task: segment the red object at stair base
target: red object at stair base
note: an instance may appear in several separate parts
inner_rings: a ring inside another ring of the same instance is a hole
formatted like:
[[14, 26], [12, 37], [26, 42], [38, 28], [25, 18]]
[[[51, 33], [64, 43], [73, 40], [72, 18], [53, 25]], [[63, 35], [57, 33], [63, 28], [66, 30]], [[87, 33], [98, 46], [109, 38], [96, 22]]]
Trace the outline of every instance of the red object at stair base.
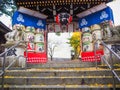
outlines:
[[[27, 59], [27, 63], [31, 63], [35, 64], [40, 63], [46, 63], [47, 61], [47, 54], [45, 53], [38, 53], [32, 52], [28, 52], [27, 54], [28, 58]], [[24, 52], [24, 56], [26, 57], [26, 52]]]
[[94, 61], [100, 62], [101, 60], [101, 55], [104, 55], [104, 51], [102, 50], [97, 50], [96, 53], [96, 57], [94, 51], [92, 52], [82, 52], [81, 54], [81, 58], [83, 62], [96, 62]]

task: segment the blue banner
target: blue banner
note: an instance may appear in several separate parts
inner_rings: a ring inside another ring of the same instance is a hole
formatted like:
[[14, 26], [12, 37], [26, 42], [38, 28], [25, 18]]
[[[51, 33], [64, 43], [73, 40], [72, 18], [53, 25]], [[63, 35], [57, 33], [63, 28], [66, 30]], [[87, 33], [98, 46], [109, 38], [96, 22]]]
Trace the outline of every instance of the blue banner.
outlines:
[[102, 10], [89, 15], [79, 19], [79, 28], [89, 27], [90, 26], [95, 24], [99, 24], [104, 21], [108, 20], [112, 20], [114, 23], [112, 9], [109, 7], [108, 7]]
[[46, 20], [37, 18], [38, 17], [34, 17], [26, 14], [21, 13], [17, 11], [16, 11], [13, 16], [12, 21], [13, 19], [12, 23], [13, 25], [17, 24], [21, 24], [25, 26], [31, 26], [37, 28], [44, 29], [45, 31], [46, 25]]

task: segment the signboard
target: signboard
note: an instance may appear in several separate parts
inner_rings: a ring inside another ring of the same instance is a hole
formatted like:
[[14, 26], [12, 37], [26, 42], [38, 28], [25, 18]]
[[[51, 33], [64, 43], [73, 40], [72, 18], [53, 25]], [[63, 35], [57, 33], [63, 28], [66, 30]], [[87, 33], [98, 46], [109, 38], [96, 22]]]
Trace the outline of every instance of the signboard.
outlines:
[[[96, 44], [98, 48], [98, 50], [96, 50], [96, 53], [97, 55], [94, 54], [94, 52], [93, 48], [94, 50], [93, 46], [95, 45], [92, 45], [96, 39], [101, 39], [102, 35], [101, 37], [101, 28], [97, 27], [100, 26], [96, 24], [99, 24], [105, 21], [110, 21], [114, 22], [113, 18], [113, 14], [111, 8], [109, 7], [107, 7], [103, 9], [94, 13], [88, 15], [84, 17], [79, 19], [79, 28], [82, 28], [84, 30], [85, 27], [85, 30], [90, 30], [86, 28], [92, 26], [94, 26], [94, 31], [93, 29], [92, 34], [90, 33], [92, 32], [88, 33], [92, 35], [93, 38], [94, 39], [90, 42], [93, 42], [93, 43], [84, 42], [87, 40], [88, 39], [90, 39], [90, 35], [88, 37], [88, 34], [85, 32], [83, 32], [83, 39], [86, 40], [82, 42], [84, 43], [82, 43], [83, 45], [83, 52], [81, 54], [81, 58], [83, 62], [90, 62], [101, 61], [101, 55], [105, 54], [104, 53], [103, 46], [102, 47], [101, 42], [97, 42]], [[86, 34], [87, 36], [85, 36]]]
[[21, 24], [25, 26], [29, 26], [37, 28], [40, 28], [45, 30], [46, 28], [46, 20], [44, 19], [40, 19], [26, 14], [21, 13], [17, 11], [16, 11], [13, 16], [13, 20], [12, 23], [13, 25], [17, 24]]
[[25, 58], [27, 56], [27, 62], [30, 63], [46, 63], [47, 61], [47, 55], [45, 47], [46, 40], [44, 39], [46, 31], [45, 32], [46, 25], [46, 21], [45, 19], [41, 19], [37, 18], [36, 17], [21, 13], [22, 12], [16, 11], [13, 16], [13, 22], [12, 20], [13, 26], [14, 27], [18, 28], [18, 26], [22, 26], [24, 27], [24, 31], [22, 28], [22, 30], [24, 33], [23, 37], [24, 39], [22, 40], [26, 41], [27, 47], [27, 55], [26, 54], [26, 50], [24, 53]]
[[109, 20], [113, 21], [114, 23], [112, 9], [110, 7], [108, 7], [104, 9], [89, 15], [79, 19], [79, 28], [89, 27], [90, 26], [96, 24], [98, 24], [104, 21]]

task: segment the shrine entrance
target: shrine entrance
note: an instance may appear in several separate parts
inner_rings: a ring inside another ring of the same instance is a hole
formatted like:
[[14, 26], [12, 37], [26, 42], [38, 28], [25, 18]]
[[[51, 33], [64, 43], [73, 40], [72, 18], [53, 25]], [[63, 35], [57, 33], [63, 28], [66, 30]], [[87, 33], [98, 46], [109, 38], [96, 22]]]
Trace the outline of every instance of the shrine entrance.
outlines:
[[[60, 61], [64, 61], [78, 59], [78, 57], [79, 57], [81, 48], [80, 47], [80, 43], [81, 39], [80, 41], [81, 37], [80, 39], [81, 32], [50, 32], [46, 35], [48, 35], [47, 44], [48, 59], [51, 61], [54, 61], [52, 60], [56, 61], [56, 60]], [[77, 49], [78, 49], [76, 54], [79, 56], [76, 57], [75, 58], [75, 53], [74, 49], [75, 49], [73, 45], [75, 44], [76, 43], [77, 47]], [[76, 39], [77, 42], [75, 42], [75, 39]]]
[[71, 53], [72, 47], [71, 47], [69, 43], [68, 45], [69, 39], [69, 37], [70, 39], [73, 33], [71, 32], [65, 32], [61, 33], [63, 32], [55, 33], [56, 32], [52, 33], [53, 32], [49, 33], [48, 34], [47, 48], [48, 52], [47, 50], [48, 54], [48, 60], [53, 61], [66, 61], [71, 60]]
[[[56, 18], [56, 23], [49, 23], [47, 26], [48, 35], [47, 44], [48, 56], [49, 60], [61, 60], [59, 61], [70, 60], [74, 58], [72, 57], [76, 55], [72, 55], [72, 52], [74, 52], [74, 48], [75, 49], [73, 45], [74, 43], [75, 45], [74, 41], [72, 44], [71, 41], [75, 31], [76, 32], [77, 32], [81, 34], [81, 31], [80, 33], [78, 22], [71, 22], [72, 20], [72, 16], [67, 13], [61, 13], [57, 15]], [[78, 44], [76, 43], [78, 46], [76, 47], [80, 49], [80, 39], [81, 39], [80, 36], [77, 35], [76, 37], [74, 35], [74, 38], [79, 39], [78, 42]], [[78, 54], [78, 52], [80, 56], [80, 50], [76, 53]]]
[[[41, 0], [42, 1], [37, 0], [33, 1], [29, 0], [26, 1], [22, 0], [16, 0], [16, 3], [19, 8], [17, 12], [16, 11], [13, 17], [13, 24], [14, 28], [18, 30], [19, 32], [22, 28], [22, 32], [24, 33], [24, 38], [18, 38], [18, 40], [21, 39], [25, 41], [26, 41], [27, 46], [28, 56], [27, 62], [30, 63], [45, 63], [48, 61], [48, 57], [47, 56], [49, 52], [47, 52], [49, 48], [48, 44], [50, 41], [49, 39], [53, 37], [52, 33], [55, 32], [54, 34], [57, 34], [60, 38], [59, 34], [63, 35], [64, 34], [67, 32], [77, 32], [75, 31], [83, 32], [89, 32], [90, 29], [88, 27], [92, 28], [91, 27], [92, 25], [101, 23], [103, 21], [109, 20], [112, 21], [111, 18], [107, 17], [105, 17], [106, 13], [100, 14], [102, 17], [101, 16], [100, 22], [95, 21], [97, 22], [92, 22], [92, 24], [87, 21], [89, 21], [87, 17], [88, 16], [90, 20], [91, 18], [90, 14], [91, 15], [95, 13], [103, 10], [107, 7], [105, 3], [112, 1], [102, 1], [104, 0], [98, 1], [93, 1], [87, 2], [84, 0], [83, 1], [79, 0], [62, 0], [58, 1], [54, 0], [45, 0], [47, 1]], [[86, 46], [82, 46], [82, 50], [83, 48], [86, 50], [90, 48], [88, 44], [87, 46], [84, 44]], [[97, 17], [98, 19], [97, 15], [93, 15], [92, 18], [93, 20], [94, 18], [93, 16]], [[89, 39], [91, 39], [90, 34], [87, 37]], [[24, 53], [25, 57], [27, 55], [26, 52]], [[84, 34], [86, 40], [86, 36], [88, 33], [86, 35]], [[60, 42], [58, 43], [60, 47]], [[101, 19], [105, 19], [103, 20], [101, 20]], [[62, 33], [62, 34], [60, 33], [61, 31]], [[68, 34], [64, 35], [67, 36], [67, 35]], [[84, 43], [85, 43], [86, 42], [81, 42]]]

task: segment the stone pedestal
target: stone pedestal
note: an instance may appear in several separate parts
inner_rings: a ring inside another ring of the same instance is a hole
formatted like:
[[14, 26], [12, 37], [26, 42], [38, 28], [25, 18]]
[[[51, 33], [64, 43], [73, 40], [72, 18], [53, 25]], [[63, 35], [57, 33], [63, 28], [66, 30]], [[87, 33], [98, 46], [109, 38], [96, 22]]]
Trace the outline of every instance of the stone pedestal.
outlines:
[[[119, 55], [120, 55], [120, 40], [116, 38], [117, 39], [114, 38], [110, 38], [112, 39], [104, 40], [104, 41], [110, 49], [111, 49], [116, 53]], [[111, 63], [110, 51], [106, 48], [104, 48], [105, 58], [109, 61], [107, 62]], [[115, 64], [120, 63], [117, 57], [113, 54], [112, 55], [114, 65]]]
[[[24, 68], [26, 63], [25, 62], [26, 62], [26, 58], [24, 57], [24, 52], [26, 47], [24, 43], [19, 44], [17, 47], [13, 48], [12, 50], [8, 51], [8, 53], [6, 54], [6, 66], [8, 66], [12, 61], [16, 59], [15, 63], [13, 64], [14, 67], [21, 67]], [[12, 42], [12, 43], [6, 43], [6, 44], [3, 44], [4, 47], [5, 47], [5, 51], [12, 46], [16, 44], [15, 42]], [[1, 58], [3, 62], [3, 57]], [[20, 57], [19, 56], [20, 56]], [[19, 57], [19, 58], [18, 57]], [[2, 63], [2, 62], [1, 63]]]

